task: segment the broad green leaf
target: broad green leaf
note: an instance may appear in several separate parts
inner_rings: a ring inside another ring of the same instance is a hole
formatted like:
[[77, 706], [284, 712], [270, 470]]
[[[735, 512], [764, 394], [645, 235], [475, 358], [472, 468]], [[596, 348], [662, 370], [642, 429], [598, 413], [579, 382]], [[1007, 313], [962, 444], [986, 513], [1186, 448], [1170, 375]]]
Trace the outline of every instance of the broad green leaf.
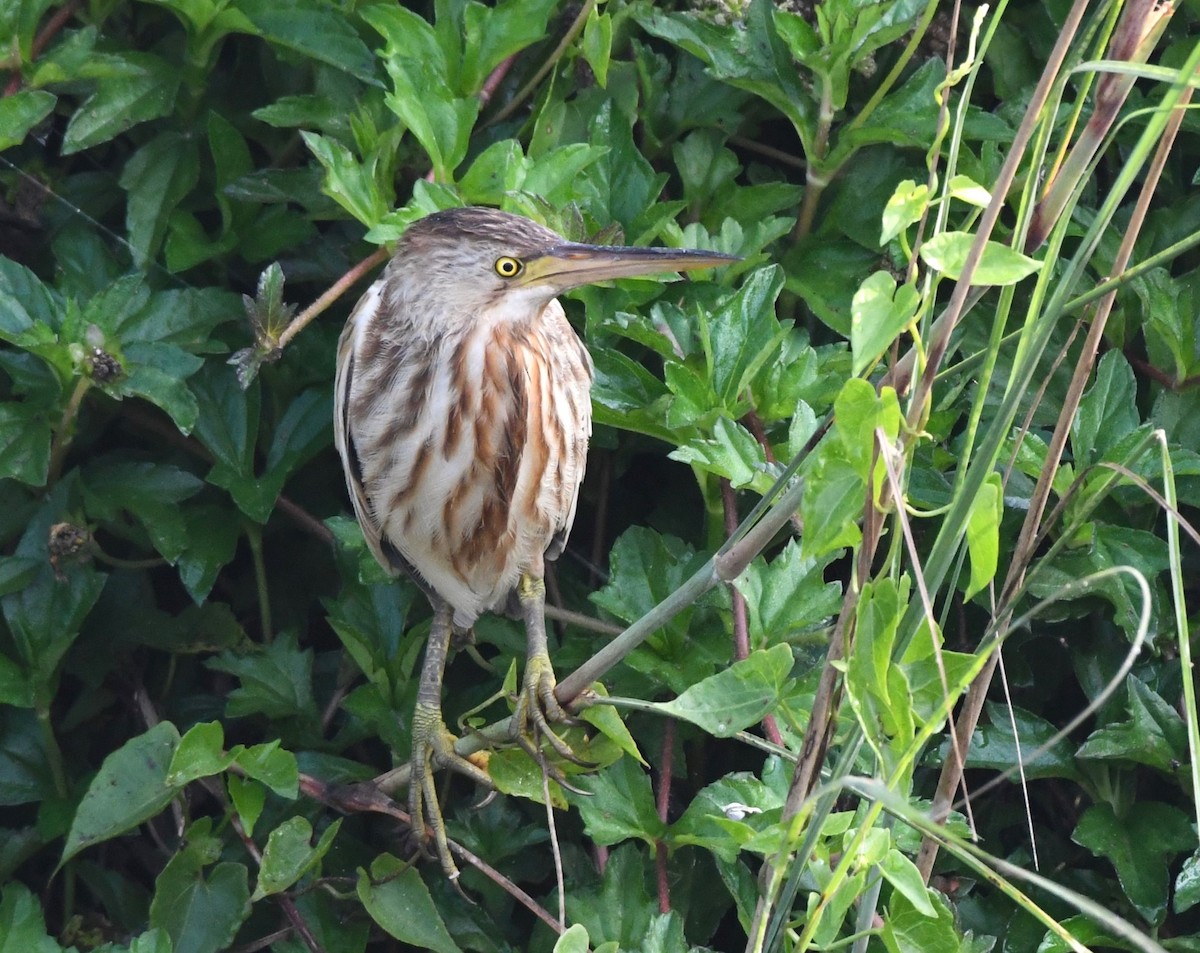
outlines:
[[930, 893], [919, 870], [914, 863], [898, 850], [890, 849], [878, 864], [881, 873], [895, 889], [907, 899], [917, 913], [930, 917], [936, 917], [937, 913], [930, 900]]
[[178, 793], [179, 787], [167, 783], [169, 765], [180, 740], [179, 732], [171, 722], [161, 722], [148, 731], [130, 740], [118, 750], [107, 756], [80, 803], [67, 838], [60, 864], [65, 863], [85, 848], [124, 833], [161, 812]]
[[0, 151], [21, 143], [32, 128], [44, 119], [53, 110], [58, 98], [55, 95], [43, 90], [26, 89], [17, 91], [0, 99]]
[[748, 487], [759, 493], [767, 492], [775, 480], [768, 471], [763, 448], [742, 425], [722, 416], [715, 423], [711, 438], [693, 438], [669, 454], [670, 459], [691, 464], [702, 470], [728, 479], [733, 487], [739, 489]]
[[713, 314], [701, 314], [706, 340], [706, 348], [713, 389], [726, 411], [732, 415], [737, 409], [743, 391], [759, 368], [777, 352], [789, 327], [775, 318], [774, 303], [783, 286], [783, 272], [777, 265], [754, 271], [735, 294], [724, 300]]
[[802, 554], [800, 541], [792, 540], [768, 564], [762, 556], [755, 559], [734, 583], [747, 602], [752, 647], [762, 647], [794, 637], [796, 633], [814, 628], [835, 615], [841, 602], [841, 588], [838, 582], [825, 582], [824, 573], [831, 559], [810, 559]]
[[250, 910], [247, 867], [239, 863], [225, 862], [216, 864], [205, 876], [206, 858], [198, 852], [186, 847], [170, 861], [158, 877], [150, 910], [150, 923], [166, 932], [171, 939], [172, 953], [218, 953], [227, 949]]
[[573, 924], [558, 937], [553, 949], [553, 953], [590, 953], [589, 939], [587, 931], [581, 924]]
[[282, 749], [278, 740], [273, 741], [247, 747], [236, 755], [236, 762], [245, 772], [249, 778], [256, 780], [270, 788], [279, 796], [293, 800], [298, 796], [299, 774], [296, 756], [292, 752]]
[[625, 950], [642, 949], [650, 931], [657, 909], [647, 891], [646, 867], [643, 858], [644, 847], [633, 843], [621, 845], [612, 850], [599, 884], [582, 884], [566, 892], [567, 921], [581, 924], [587, 931], [591, 942], [598, 953], [605, 949], [601, 944], [608, 940], [611, 945], [608, 953], [616, 953], [616, 945]]
[[[1072, 779], [1079, 778], [1079, 773], [1074, 761], [1071, 743], [1066, 739], [1062, 739], [1032, 759], [1031, 754], [1057, 733], [1056, 726], [1035, 714], [1021, 708], [989, 704], [986, 709], [989, 723], [979, 727], [973, 737], [967, 757], [968, 767], [1004, 771], [1021, 762], [1024, 778], [1031, 779], [1058, 777]], [[942, 758], [952, 757], [947, 741], [938, 749]]]
[[[670, 826], [667, 837], [672, 846], [685, 845], [699, 846], [731, 862], [755, 833], [759, 818], [767, 812], [778, 812], [783, 806], [783, 797], [757, 778], [737, 771], [707, 786], [698, 793], [681, 816]], [[740, 805], [748, 809], [741, 820], [733, 821], [728, 813], [731, 805]]]
[[[126, 132], [133, 125], [166, 115], [172, 111], [182, 72], [157, 56], [142, 52], [125, 52], [120, 55], [121, 71], [98, 79], [96, 91], [75, 112], [64, 134], [62, 152], [68, 155], [107, 141]], [[125, 175], [130, 175], [128, 164]]]
[[950, 196], [971, 205], [982, 208], [987, 206], [991, 200], [991, 194], [986, 188], [976, 182], [968, 176], [956, 173], [948, 182], [948, 191]]
[[224, 751], [224, 732], [220, 722], [197, 723], [182, 736], [173, 754], [165, 781], [168, 786], [177, 788], [198, 779], [220, 773], [226, 770], [235, 758]]
[[193, 496], [203, 488], [203, 481], [187, 471], [170, 465], [108, 458], [99, 460], [84, 470], [84, 496], [89, 517], [119, 523], [125, 512], [133, 515], [143, 526], [158, 552], [168, 561], [174, 563], [189, 544], [186, 521], [178, 503]]
[[1185, 861], [1176, 878], [1173, 908], [1176, 913], [1182, 913], [1194, 906], [1200, 901], [1200, 850], [1197, 850]]
[[885, 245], [905, 229], [919, 220], [928, 206], [930, 198], [928, 186], [923, 183], [918, 185], [914, 180], [908, 179], [899, 183], [884, 208], [882, 220], [882, 228], [879, 240], [880, 246]]
[[428, 889], [414, 867], [405, 864], [389, 854], [381, 854], [373, 862], [369, 873], [360, 867], [358, 874], [357, 894], [367, 912], [377, 924], [392, 937], [419, 948], [441, 953], [460, 953], [460, 949], [450, 935]]
[[335, 7], [320, 0], [237, 0], [236, 7], [265, 39], [346, 72], [370, 85], [381, 85], [376, 76], [375, 59], [355, 29], [352, 20]]
[[989, 474], [972, 504], [968, 519], [966, 538], [970, 560], [970, 581], [963, 598], [968, 600], [990, 583], [994, 578], [998, 564], [1000, 543], [999, 534], [1001, 520], [1003, 516], [1003, 490], [1001, 474], [994, 472]]
[[0, 712], [0, 806], [12, 806], [48, 800], [56, 796], [51, 757], [46, 748], [46, 739], [35, 713], [27, 708], [16, 707], [5, 698], [6, 692], [0, 689], [0, 698], [3, 702]]
[[31, 403], [0, 403], [0, 479], [15, 479], [34, 487], [46, 485], [52, 438], [52, 431], [48, 410]]
[[807, 559], [818, 559], [843, 547], [856, 545], [861, 538], [858, 522], [865, 504], [865, 483], [857, 467], [848, 460], [844, 451], [835, 441], [825, 440], [818, 449], [815, 463], [806, 476], [801, 510], [805, 529], [801, 550]]
[[1187, 729], [1181, 717], [1170, 704], [1134, 674], [1126, 678], [1128, 720], [1103, 725], [1092, 732], [1076, 752], [1076, 758], [1128, 761], [1148, 765], [1164, 772], [1171, 772], [1180, 764], [1187, 761]]
[[341, 825], [341, 818], [335, 821], [323, 832], [316, 846], [311, 846], [312, 827], [308, 820], [302, 817], [292, 817], [273, 830], [263, 851], [256, 888], [251, 897], [252, 902], [287, 889], [318, 864], [328, 851]]
[[920, 301], [920, 293], [914, 285], [907, 283], [897, 288], [895, 280], [887, 271], [877, 271], [865, 280], [853, 297], [851, 304], [851, 346], [854, 357], [853, 372], [857, 377], [877, 361], [897, 337], [914, 320]]
[[609, 14], [598, 12], [598, 7], [592, 7], [585, 25], [580, 50], [592, 71], [598, 84], [603, 88], [607, 86], [607, 77], [612, 44], [613, 32], [612, 19]]
[[[598, 703], [582, 710], [578, 716], [580, 720], [592, 725], [606, 738], [612, 742], [624, 753], [635, 759], [644, 766], [648, 766], [637, 746], [635, 740], [617, 711], [610, 705]], [[597, 683], [592, 688], [600, 699], [607, 694], [602, 685]]]
[[729, 737], [761, 720], [776, 707], [786, 691], [793, 662], [792, 650], [786, 643], [753, 652], [745, 659], [689, 688], [676, 699], [655, 704], [656, 709], [697, 725], [716, 737]]
[[[457, 74], [457, 91], [462, 94], [478, 94], [492, 71], [507, 58], [545, 37], [549, 18], [557, 7], [557, 0], [503, 0], [493, 5], [467, 3], [462, 12], [462, 41], [461, 65], [451, 71]], [[439, 12], [438, 29], [444, 28], [443, 13]]]
[[301, 137], [325, 170], [323, 190], [357, 220], [369, 228], [378, 225], [389, 209], [389, 198], [383, 194], [375, 174], [374, 163], [370, 160], [359, 160], [348, 148], [332, 138], [308, 131], [301, 131]]
[[633, 837], [651, 845], [664, 834], [665, 827], [657, 813], [648, 775], [632, 758], [622, 758], [608, 768], [594, 775], [578, 777], [574, 782], [591, 796], [571, 796], [572, 803], [578, 808], [588, 836], [601, 846], [610, 846]]
[[932, 916], [916, 908], [904, 892], [894, 891], [888, 907], [888, 912], [880, 937], [887, 953], [960, 953], [963, 949], [962, 941], [955, 926], [954, 914], [939, 894], [933, 892], [927, 893], [926, 903], [931, 903], [935, 912]]
[[1094, 381], [1082, 398], [1072, 426], [1071, 443], [1077, 468], [1105, 459], [1108, 451], [1139, 426], [1141, 422], [1137, 401], [1137, 384], [1132, 369], [1121, 351], [1110, 351], [1101, 357], [1095, 372]]
[[713, 77], [763, 98], [791, 121], [802, 141], [805, 153], [809, 153], [816, 109], [815, 101], [778, 35], [773, 4], [764, 0], [752, 0], [742, 29], [723, 29], [689, 13], [668, 14], [650, 8], [638, 17], [639, 22], [649, 33], [675, 44], [703, 61]]
[[[969, 278], [973, 286], [1003, 286], [1017, 283], [1040, 269], [1042, 263], [998, 242], [988, 241], [977, 266]], [[954, 280], [961, 279], [969, 251], [976, 237], [970, 232], [948, 231], [932, 237], [922, 245], [919, 254], [928, 266]]]
[[1158, 926], [1166, 915], [1170, 882], [1169, 868], [1174, 858], [1194, 847], [1195, 835], [1187, 816], [1174, 806], [1158, 801], [1139, 800], [1133, 810], [1119, 819], [1107, 803], [1094, 804], [1084, 812], [1071, 836], [1074, 841], [1092, 852], [1095, 856], [1107, 858], [1114, 866], [1126, 897], [1149, 923]]
[[199, 180], [199, 158], [196, 140], [181, 133], [163, 132], [148, 142], [129, 158], [118, 182], [127, 193], [126, 220], [130, 242], [138, 267], [144, 267], [159, 252], [171, 213]]
[[39, 902], [24, 884], [15, 881], [5, 884], [0, 895], [0, 953], [64, 953], [63, 948], [46, 932], [45, 919]]
[[5, 595], [0, 601], [0, 608], [9, 627], [18, 661], [23, 667], [36, 696], [48, 692], [64, 655], [77, 638], [84, 621], [101, 594], [108, 577], [87, 565], [72, 565], [59, 580], [49, 563], [43, 563], [34, 579], [21, 589]]
[[207, 662], [209, 668], [235, 675], [240, 681], [240, 686], [226, 695], [226, 709], [228, 717], [237, 718], [253, 714], [262, 714], [274, 719], [291, 721], [291, 729], [302, 731], [314, 728], [318, 715], [312, 692], [312, 649], [299, 649], [294, 633], [285, 633], [253, 653], [240, 655], [228, 651]]
[[227, 787], [234, 808], [248, 836], [253, 836], [255, 827], [265, 805], [266, 789], [263, 785], [251, 779], [243, 778], [235, 774], [229, 774], [226, 778]]

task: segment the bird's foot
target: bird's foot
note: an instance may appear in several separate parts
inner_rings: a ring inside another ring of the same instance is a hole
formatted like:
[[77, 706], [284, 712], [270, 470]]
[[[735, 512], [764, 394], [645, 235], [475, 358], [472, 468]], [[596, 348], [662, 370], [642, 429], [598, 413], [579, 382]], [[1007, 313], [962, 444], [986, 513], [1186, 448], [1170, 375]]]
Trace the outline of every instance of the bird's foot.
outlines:
[[439, 708], [418, 703], [414, 712], [409, 806], [412, 831], [422, 852], [428, 854], [428, 840], [431, 833], [438, 860], [447, 877], [455, 883], [460, 873], [451, 856], [443, 818], [432, 773], [439, 768], [447, 768], [467, 777], [479, 785], [491, 789], [493, 784], [487, 773], [474, 763], [456, 752], [453, 747], [457, 739], [446, 727]]
[[[556, 679], [548, 653], [537, 653], [528, 658], [522, 687], [518, 695], [512, 725], [513, 739], [538, 762], [546, 763], [541, 754], [539, 739], [544, 738], [561, 758], [582, 767], [591, 768], [597, 765], [579, 757], [564, 740], [552, 730], [551, 723], [576, 726], [580, 722], [566, 711], [555, 696]], [[564, 783], [561, 772], [548, 765], [555, 780]]]

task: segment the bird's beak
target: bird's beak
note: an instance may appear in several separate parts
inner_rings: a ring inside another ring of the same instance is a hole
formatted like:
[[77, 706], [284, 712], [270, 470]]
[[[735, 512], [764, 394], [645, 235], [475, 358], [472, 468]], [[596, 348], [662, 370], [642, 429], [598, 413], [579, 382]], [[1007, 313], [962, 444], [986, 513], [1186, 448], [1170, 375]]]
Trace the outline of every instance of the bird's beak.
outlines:
[[605, 280], [714, 267], [741, 260], [735, 256], [702, 250], [647, 247], [603, 246], [564, 242], [526, 260], [520, 280], [522, 284], [553, 288], [556, 293], [591, 283]]

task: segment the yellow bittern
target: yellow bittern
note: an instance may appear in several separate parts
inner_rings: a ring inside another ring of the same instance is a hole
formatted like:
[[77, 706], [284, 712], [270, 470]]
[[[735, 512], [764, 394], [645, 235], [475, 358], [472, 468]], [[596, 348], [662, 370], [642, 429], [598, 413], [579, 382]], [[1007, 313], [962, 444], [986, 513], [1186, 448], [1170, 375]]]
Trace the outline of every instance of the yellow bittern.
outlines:
[[728, 264], [730, 256], [695, 250], [587, 245], [571, 242], [527, 218], [474, 206], [435, 213], [409, 226], [384, 272], [355, 306], [339, 342], [336, 379], [335, 441], [342, 460], [353, 506], [369, 547], [387, 571], [410, 575], [426, 591], [434, 611], [413, 719], [409, 803], [413, 830], [423, 845], [428, 822], [445, 873], [456, 876], [432, 779], [432, 770], [445, 766], [489, 787], [488, 774], [455, 752], [441, 713], [442, 678], [451, 631], [468, 629], [483, 611], [505, 609], [515, 592], [527, 633], [527, 661], [514, 715], [514, 737], [530, 751], [542, 736], [566, 758], [571, 750], [550, 730], [549, 722], [570, 722], [557, 699], [544, 622], [544, 560], [560, 556], [573, 523], [591, 428], [591, 358], [569, 324], [556, 294], [594, 281]]

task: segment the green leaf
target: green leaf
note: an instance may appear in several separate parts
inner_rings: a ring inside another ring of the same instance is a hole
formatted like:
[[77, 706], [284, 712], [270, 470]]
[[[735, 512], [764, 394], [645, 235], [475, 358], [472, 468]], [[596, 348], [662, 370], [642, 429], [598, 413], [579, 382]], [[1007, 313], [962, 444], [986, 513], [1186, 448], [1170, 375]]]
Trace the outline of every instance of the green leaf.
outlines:
[[292, 752], [282, 749], [279, 739], [245, 748], [237, 754], [235, 760], [249, 778], [256, 780], [270, 788], [279, 796], [293, 800], [298, 796], [299, 774], [296, 756]]
[[777, 265], [754, 271], [735, 294], [724, 300], [711, 315], [701, 314], [706, 340], [713, 389], [727, 413], [735, 417], [741, 394], [757, 371], [778, 351], [790, 325], [777, 319], [774, 312], [774, 303], [783, 286], [783, 272]]
[[931, 903], [935, 911], [932, 916], [916, 908], [906, 894], [895, 890], [888, 906], [888, 911], [880, 936], [887, 953], [960, 953], [963, 946], [954, 922], [954, 915], [941, 896], [931, 891], [926, 894], [926, 903]]
[[[986, 708], [989, 723], [977, 729], [967, 754], [968, 767], [1003, 771], [1020, 762], [1026, 779], [1053, 778], [1077, 779], [1079, 775], [1069, 740], [1061, 739], [1031, 760], [1031, 753], [1040, 748], [1057, 733], [1056, 725], [1020, 707], [1008, 707], [989, 703]], [[941, 758], [951, 758], [949, 743], [945, 742], [939, 750]]]
[[186, 521], [178, 504], [203, 489], [203, 481], [189, 472], [170, 465], [108, 458], [99, 460], [84, 470], [84, 496], [89, 516], [94, 519], [119, 522], [124, 511], [134, 515], [143, 526], [158, 552], [170, 562], [174, 563], [189, 544]]
[[57, 98], [54, 94], [41, 90], [26, 89], [17, 91], [0, 99], [0, 151], [21, 143], [32, 129], [53, 111]]
[[398, 7], [376, 6], [363, 9], [363, 18], [385, 37], [384, 61], [394, 89], [386, 98], [387, 105], [401, 119], [427, 152], [439, 182], [452, 182], [452, 173], [466, 155], [470, 134], [480, 107], [479, 99], [474, 95], [458, 95], [451, 77], [451, 68], [430, 24], [414, 12]]
[[[731, 863], [755, 833], [756, 818], [768, 812], [778, 812], [783, 806], [783, 797], [759, 779], [744, 773], [736, 772], [708, 785], [698, 793], [681, 816], [669, 829], [668, 837], [672, 846], [689, 845], [700, 846]], [[731, 820], [728, 811], [731, 805], [740, 805], [750, 809], [740, 821]]]
[[851, 346], [854, 357], [853, 374], [860, 375], [876, 362], [898, 336], [915, 318], [920, 301], [920, 293], [914, 285], [907, 283], [897, 288], [895, 280], [887, 271], [877, 271], [866, 279], [855, 294], [851, 303]]
[[23, 665], [36, 696], [46, 692], [55, 676], [62, 658], [76, 639], [87, 615], [100, 597], [107, 577], [89, 566], [72, 566], [60, 580], [51, 567], [44, 563], [34, 579], [23, 588], [5, 595], [0, 601], [0, 608], [9, 627], [19, 660]]
[[126, 216], [130, 244], [138, 267], [144, 267], [158, 253], [165, 235], [169, 218], [176, 207], [195, 185], [199, 177], [199, 160], [197, 144], [194, 139], [181, 133], [163, 132], [142, 146], [127, 162], [118, 184], [128, 193]]
[[52, 430], [47, 410], [32, 403], [2, 403], [0, 407], [0, 479], [15, 479], [34, 487], [44, 486], [47, 479], [52, 438]]
[[252, 654], [240, 655], [228, 651], [207, 662], [209, 668], [235, 675], [242, 685], [226, 694], [227, 717], [236, 718], [254, 714], [262, 714], [277, 720], [295, 720], [297, 729], [311, 729], [317, 716], [316, 706], [312, 693], [312, 649], [299, 649], [294, 633], [284, 633]]
[[0, 953], [63, 953], [63, 948], [47, 934], [43, 912], [37, 899], [21, 882], [8, 882], [0, 893]]
[[359, 161], [351, 151], [333, 138], [302, 130], [301, 137], [325, 170], [323, 190], [356, 219], [369, 228], [377, 226], [389, 210], [390, 200], [383, 194], [375, 173], [374, 163], [370, 160]]
[[[466, 4], [462, 12], [462, 34], [463, 46], [456, 90], [463, 94], [477, 94], [495, 68], [507, 58], [545, 37], [549, 18], [557, 6], [557, 0], [503, 0], [491, 6], [475, 3]], [[444, 13], [439, 11], [438, 28], [443, 31], [446, 26]]]
[[1147, 921], [1157, 927], [1166, 915], [1170, 881], [1169, 866], [1175, 857], [1193, 847], [1195, 836], [1187, 816], [1177, 808], [1162, 802], [1139, 800], [1134, 809], [1119, 819], [1108, 803], [1094, 804], [1084, 812], [1071, 836], [1072, 840], [1091, 851], [1095, 856], [1107, 858], [1113, 865], [1125, 895]]
[[11, 707], [6, 703], [0, 709], [0, 806], [12, 806], [52, 799], [56, 796], [51, 760], [45, 746], [46, 740], [35, 713], [25, 708]]
[[[970, 276], [972, 286], [1001, 286], [1014, 284], [1040, 270], [1042, 263], [1000, 243], [987, 241], [977, 267]], [[919, 255], [928, 266], [954, 280], [961, 279], [969, 251], [976, 237], [970, 232], [948, 231], [934, 236], [922, 244]]]
[[220, 722], [197, 723], [186, 732], [180, 740], [171, 760], [165, 781], [168, 786], [179, 788], [197, 779], [214, 775], [225, 771], [234, 760], [232, 755], [224, 752], [224, 732]]
[[669, 454], [670, 459], [691, 464], [707, 472], [727, 478], [735, 489], [749, 487], [760, 493], [768, 492], [775, 479], [768, 471], [763, 448], [743, 426], [725, 417], [716, 419], [711, 439], [695, 437]]
[[603, 88], [607, 86], [607, 77], [612, 45], [613, 34], [612, 17], [608, 14], [599, 12], [597, 7], [593, 6], [589, 12], [580, 46], [580, 51], [594, 74], [597, 84]]
[[316, 866], [328, 851], [341, 824], [341, 819], [336, 820], [325, 830], [316, 846], [310, 846], [312, 827], [308, 820], [302, 817], [292, 817], [273, 830], [263, 851], [256, 888], [251, 898], [252, 902], [288, 889], [310, 870]]
[[1105, 724], [1091, 733], [1075, 754], [1078, 758], [1128, 761], [1147, 765], [1169, 773], [1187, 759], [1187, 730], [1181, 716], [1158, 694], [1135, 675], [1131, 674], [1126, 678], [1128, 721]]
[[812, 559], [804, 556], [800, 542], [792, 539], [768, 564], [763, 556], [757, 557], [734, 582], [747, 601], [752, 646], [758, 647], [788, 639], [797, 632], [813, 628], [835, 615], [841, 602], [841, 588], [838, 582], [824, 582], [824, 572], [831, 559]]
[[883, 212], [879, 245], [884, 246], [909, 226], [920, 220], [929, 204], [930, 195], [928, 186], [924, 183], [918, 184], [911, 178], [899, 183], [888, 200]]
[[758, 722], [777, 707], [781, 699], [786, 693], [793, 664], [792, 650], [789, 645], [782, 644], [753, 652], [746, 658], [690, 687], [676, 699], [655, 704], [656, 709], [697, 725], [716, 737], [729, 737]]
[[106, 757], [79, 805], [64, 847], [60, 866], [87, 847], [122, 834], [161, 812], [178, 793], [180, 788], [167, 783], [169, 765], [180, 740], [177, 729], [171, 722], [161, 722], [148, 731], [128, 741], [120, 748]]
[[[172, 111], [182, 72], [157, 56], [140, 52], [123, 52], [119, 57], [120, 70], [98, 79], [96, 91], [76, 110], [63, 137], [62, 154], [68, 155], [107, 141], [126, 132], [133, 125], [166, 115]], [[130, 175], [128, 164], [123, 178]]]
[[768, 0], [752, 0], [742, 29], [723, 29], [692, 14], [668, 14], [652, 10], [637, 17], [639, 22], [651, 34], [671, 42], [702, 60], [715, 78], [761, 97], [772, 105], [791, 121], [802, 141], [805, 153], [809, 154], [815, 115], [814, 99], [778, 35], [773, 6]]
[[237, 0], [236, 9], [251, 22], [259, 34], [273, 43], [344, 71], [372, 86], [381, 85], [376, 75], [375, 59], [354, 28], [352, 21], [337, 8], [319, 0]]
[[252, 780], [243, 778], [235, 774], [229, 774], [226, 779], [227, 786], [232, 804], [248, 836], [253, 836], [255, 827], [265, 805], [266, 789], [263, 785]]
[[460, 953], [460, 949], [450, 935], [428, 889], [415, 869], [389, 854], [381, 854], [372, 863], [369, 876], [365, 868], [358, 871], [357, 894], [367, 912], [390, 936], [419, 948], [441, 953]]
[[1175, 892], [1173, 907], [1176, 913], [1182, 913], [1194, 906], [1200, 901], [1200, 850], [1197, 850], [1186, 860], [1180, 870], [1175, 882]]
[[573, 924], [558, 937], [553, 949], [553, 953], [590, 953], [589, 939], [587, 931], [581, 924]]
[[241, 864], [228, 862], [218, 863], [207, 876], [203, 873], [209, 859], [189, 846], [172, 858], [157, 879], [150, 914], [150, 924], [164, 930], [171, 939], [173, 953], [217, 953], [227, 949], [250, 911], [247, 867]]
[[879, 863], [879, 870], [888, 881], [912, 906], [916, 912], [928, 917], [936, 917], [937, 913], [930, 899], [930, 890], [925, 885], [924, 880], [916, 865], [897, 849], [890, 849]]
[[972, 503], [968, 519], [966, 538], [970, 560], [970, 581], [963, 598], [968, 600], [990, 583], [994, 579], [998, 563], [1000, 542], [999, 535], [1000, 525], [1003, 515], [1003, 488], [1001, 474], [994, 472], [989, 474]]
[[588, 836], [599, 845], [610, 846], [630, 838], [639, 839], [652, 846], [663, 834], [666, 828], [657, 813], [648, 775], [632, 758], [622, 758], [606, 769], [596, 774], [575, 779], [575, 783], [591, 796], [572, 795], [571, 801], [578, 808]]
[[1071, 442], [1077, 469], [1081, 470], [1086, 466], [1106, 458], [1106, 452], [1117, 446], [1122, 439], [1137, 429], [1141, 423], [1137, 400], [1137, 384], [1132, 369], [1121, 351], [1110, 351], [1101, 357], [1096, 370], [1093, 383], [1083, 396], [1072, 425]]

